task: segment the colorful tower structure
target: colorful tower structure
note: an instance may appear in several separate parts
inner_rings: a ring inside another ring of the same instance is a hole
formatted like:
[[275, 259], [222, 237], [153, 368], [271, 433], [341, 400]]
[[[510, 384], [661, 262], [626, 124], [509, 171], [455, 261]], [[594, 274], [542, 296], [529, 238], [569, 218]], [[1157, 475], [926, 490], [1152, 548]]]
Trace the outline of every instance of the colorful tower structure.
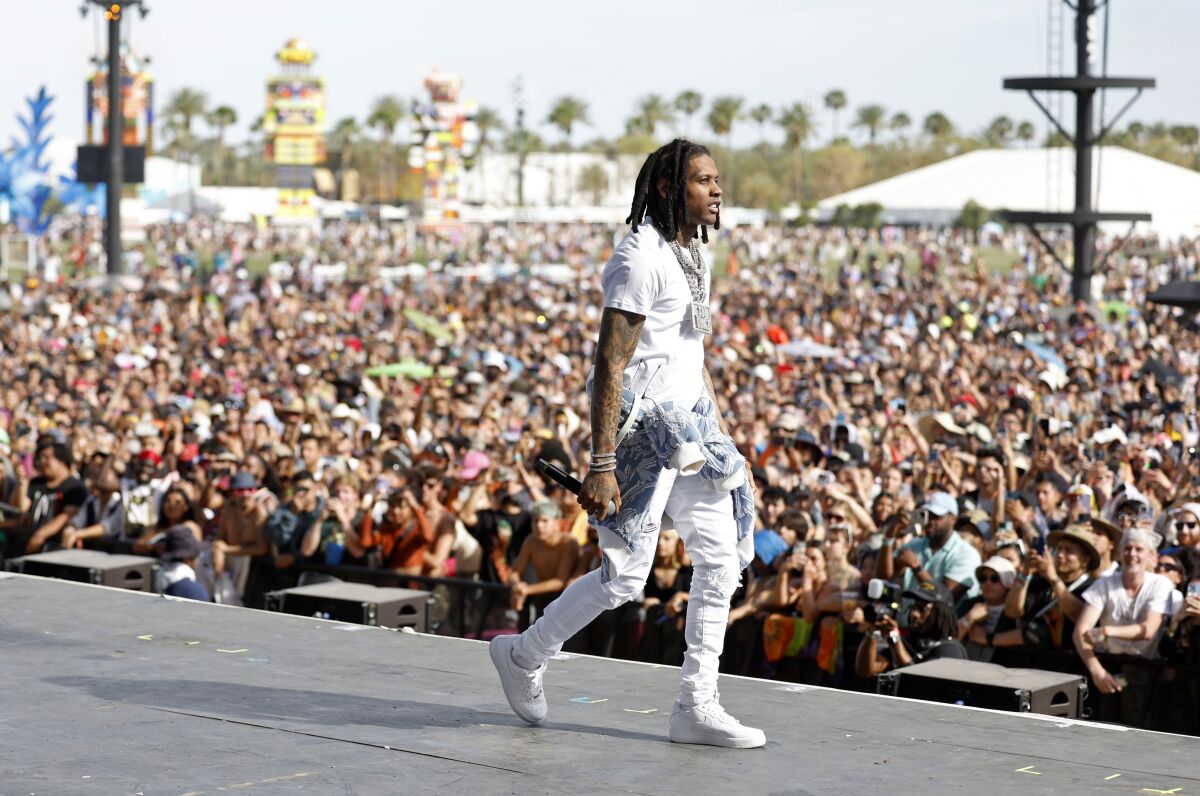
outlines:
[[428, 222], [451, 221], [460, 218], [459, 182], [462, 171], [473, 167], [479, 140], [479, 131], [475, 121], [476, 106], [471, 99], [460, 103], [461, 80], [458, 76], [435, 71], [425, 77], [424, 84], [429, 93], [428, 101], [414, 100], [409, 155], [409, 165], [413, 173], [424, 173], [423, 190], [424, 219]]
[[276, 184], [280, 190], [276, 221], [315, 219], [316, 215], [313, 175], [314, 167], [326, 159], [323, 131], [325, 116], [324, 81], [310, 72], [317, 54], [301, 39], [292, 37], [275, 56], [281, 67], [281, 73], [267, 81], [267, 106], [262, 126], [268, 136], [265, 157], [276, 166]]
[[[152, 153], [154, 120], [153, 107], [153, 78], [148, 69], [149, 59], [134, 53], [126, 43], [120, 47], [121, 79], [122, 140], [125, 146], [145, 145], [147, 157]], [[85, 87], [85, 140], [87, 144], [97, 143], [95, 133], [97, 126], [101, 131], [100, 144], [108, 142], [108, 59], [95, 59], [96, 70], [88, 77]]]

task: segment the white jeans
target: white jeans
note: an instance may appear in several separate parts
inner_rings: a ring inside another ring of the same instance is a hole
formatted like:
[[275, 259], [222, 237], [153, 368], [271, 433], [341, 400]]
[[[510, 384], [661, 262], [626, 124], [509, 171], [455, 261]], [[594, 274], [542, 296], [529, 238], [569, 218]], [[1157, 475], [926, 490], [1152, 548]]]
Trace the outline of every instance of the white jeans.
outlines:
[[[711, 484], [698, 476], [679, 477], [677, 470], [663, 470], [650, 503], [651, 516], [669, 515], [680, 535], [693, 564], [693, 577], [688, 601], [685, 630], [686, 652], [682, 669], [680, 700], [683, 705], [701, 704], [716, 697], [719, 659], [723, 647], [730, 601], [739, 581], [737, 530], [730, 493], [714, 491]], [[541, 618], [523, 633], [512, 651], [517, 664], [534, 669], [558, 653], [564, 643], [604, 611], [614, 608], [641, 594], [653, 564], [658, 535], [658, 528], [648, 532], [621, 571], [607, 583], [602, 583], [600, 570], [593, 570], [569, 586], [545, 611]]]

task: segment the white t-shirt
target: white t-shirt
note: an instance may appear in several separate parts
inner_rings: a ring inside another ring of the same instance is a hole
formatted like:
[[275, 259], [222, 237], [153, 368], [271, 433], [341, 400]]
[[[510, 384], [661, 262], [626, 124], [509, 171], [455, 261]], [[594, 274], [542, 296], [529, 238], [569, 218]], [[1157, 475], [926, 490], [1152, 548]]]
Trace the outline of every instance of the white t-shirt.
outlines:
[[[1141, 588], [1132, 599], [1126, 592], [1122, 583], [1121, 573], [1119, 571], [1096, 580], [1082, 595], [1082, 600], [1102, 611], [1098, 626], [1116, 626], [1143, 623], [1150, 612], [1166, 614], [1173, 585], [1167, 577], [1154, 573], [1147, 573]], [[1140, 655], [1149, 655], [1152, 651], [1157, 638], [1142, 640], [1109, 639], [1097, 646], [1099, 651], [1117, 654]]]
[[[647, 220], [620, 242], [602, 272], [601, 283], [605, 306], [645, 316], [640, 339], [623, 377], [623, 386], [660, 403], [671, 401], [678, 408], [691, 409], [703, 392], [704, 334], [693, 330], [689, 306], [693, 299], [682, 268], [668, 243], [654, 225]], [[711, 271], [706, 268], [705, 299], [707, 303], [711, 283]], [[589, 377], [589, 392], [595, 369]]]

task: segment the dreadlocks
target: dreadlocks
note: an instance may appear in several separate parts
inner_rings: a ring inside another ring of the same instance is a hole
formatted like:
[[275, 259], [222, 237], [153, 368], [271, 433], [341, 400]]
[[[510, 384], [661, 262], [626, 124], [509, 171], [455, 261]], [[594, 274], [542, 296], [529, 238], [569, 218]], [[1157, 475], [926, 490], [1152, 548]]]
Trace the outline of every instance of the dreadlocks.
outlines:
[[[687, 226], [686, 211], [686, 200], [688, 165], [694, 157], [711, 154], [704, 146], [682, 138], [678, 138], [654, 151], [647, 159], [638, 174], [630, 216], [626, 219], [635, 233], [648, 213], [664, 236], [669, 240], [676, 239], [681, 228]], [[665, 196], [659, 193], [657, 186], [660, 179], [667, 180]], [[708, 243], [707, 226], [701, 225], [702, 242]], [[713, 229], [720, 229], [719, 213]]]

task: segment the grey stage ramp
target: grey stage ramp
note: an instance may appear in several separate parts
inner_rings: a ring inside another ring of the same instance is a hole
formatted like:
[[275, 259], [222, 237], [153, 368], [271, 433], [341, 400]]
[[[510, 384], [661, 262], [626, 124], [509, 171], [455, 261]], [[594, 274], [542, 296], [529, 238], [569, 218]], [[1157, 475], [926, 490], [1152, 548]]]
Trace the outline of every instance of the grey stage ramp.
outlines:
[[710, 794], [1021, 793], [1200, 794], [1200, 740], [731, 677], [722, 678], [722, 702], [736, 715], [767, 730], [767, 748], [742, 752], [672, 745], [664, 737], [679, 670], [576, 656], [552, 662], [546, 679], [551, 721], [539, 728], [524, 727], [507, 708], [482, 644], [183, 601], [23, 576], [0, 578], [0, 794], [242, 794], [581, 793]]

